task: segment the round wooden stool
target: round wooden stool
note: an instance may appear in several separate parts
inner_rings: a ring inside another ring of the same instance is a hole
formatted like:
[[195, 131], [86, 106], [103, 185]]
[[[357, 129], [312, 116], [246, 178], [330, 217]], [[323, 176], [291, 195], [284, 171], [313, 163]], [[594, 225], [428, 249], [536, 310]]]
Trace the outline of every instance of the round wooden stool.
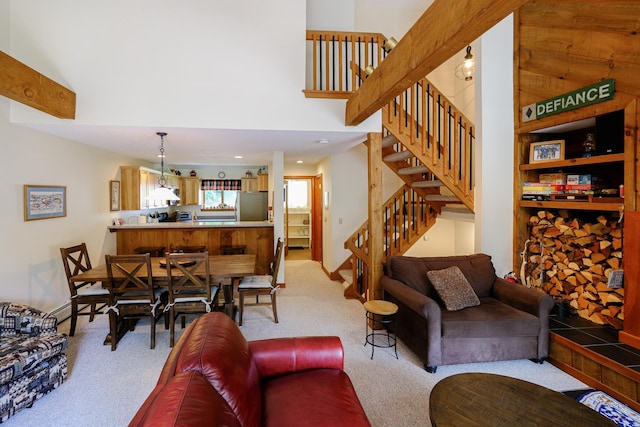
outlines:
[[[369, 343], [372, 347], [371, 360], [373, 357], [375, 347], [389, 348], [393, 346], [396, 359], [398, 359], [397, 352], [397, 338], [395, 332], [395, 319], [398, 308], [397, 304], [382, 300], [372, 300], [364, 303], [363, 305], [366, 311], [366, 328], [365, 347]], [[386, 343], [375, 341], [376, 336], [383, 337], [386, 335]], [[386, 329], [386, 333], [378, 333], [374, 331], [377, 329]], [[368, 330], [371, 323], [371, 334]]]

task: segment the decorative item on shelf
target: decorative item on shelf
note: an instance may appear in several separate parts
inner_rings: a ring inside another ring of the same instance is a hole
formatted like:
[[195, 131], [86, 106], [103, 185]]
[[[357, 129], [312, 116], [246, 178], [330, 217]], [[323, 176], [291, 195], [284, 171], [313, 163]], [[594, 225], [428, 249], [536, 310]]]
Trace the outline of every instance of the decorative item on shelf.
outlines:
[[195, 170], [191, 170], [190, 172], [190, 176], [192, 177], [196, 177], [197, 176], [197, 172]]
[[253, 176], [252, 172], [249, 170], [248, 169], [245, 173], [245, 177], [249, 178]]
[[176, 169], [170, 169], [170, 172], [177, 176], [181, 176], [181, 171]]
[[467, 46], [466, 50], [466, 54], [463, 62], [456, 67], [455, 72], [456, 77], [461, 80], [467, 81], [471, 81], [475, 74], [475, 60], [471, 52], [471, 46]]
[[583, 143], [583, 147], [584, 151], [583, 157], [590, 157], [596, 154], [596, 142], [593, 133], [588, 133], [586, 139]]
[[168, 134], [165, 132], [156, 132], [157, 135], [160, 136], [161, 141], [160, 148], [160, 153], [158, 156], [161, 160], [161, 175], [158, 181], [159, 186], [149, 193], [147, 197], [148, 200], [156, 200], [175, 201], [180, 199], [166, 186], [166, 179], [164, 173], [164, 137]]
[[552, 141], [547, 141], [532, 143], [530, 145], [530, 156], [529, 163], [537, 163], [555, 161], [564, 160], [564, 152], [565, 140], [554, 140]]

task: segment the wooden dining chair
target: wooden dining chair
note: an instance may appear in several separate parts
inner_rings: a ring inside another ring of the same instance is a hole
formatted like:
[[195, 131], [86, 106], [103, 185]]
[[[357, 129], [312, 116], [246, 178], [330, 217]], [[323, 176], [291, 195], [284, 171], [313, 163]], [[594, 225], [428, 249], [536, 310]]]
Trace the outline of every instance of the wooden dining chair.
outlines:
[[[109, 301], [109, 294], [108, 290], [103, 288], [95, 282], [78, 282], [71, 280], [72, 277], [92, 268], [86, 245], [83, 241], [81, 244], [66, 248], [60, 248], [61, 255], [70, 293], [71, 311], [69, 336], [74, 336], [77, 323], [77, 319], [79, 315], [89, 315], [89, 322], [93, 322], [95, 314], [102, 314]], [[88, 307], [89, 311], [85, 311]]]
[[217, 310], [219, 288], [218, 284], [211, 284], [211, 275], [208, 252], [196, 253], [166, 253], [166, 267], [167, 271], [169, 296], [165, 311], [169, 313], [170, 347], [174, 347], [175, 337], [175, 322], [177, 318], [181, 317], [182, 328], [185, 328], [186, 314], [202, 314]]
[[105, 255], [106, 262], [109, 292], [109, 305], [108, 309], [111, 339], [111, 351], [116, 350], [118, 339], [119, 329], [127, 322], [130, 330], [134, 330], [132, 320], [148, 318], [150, 322], [150, 348], [155, 349], [155, 327], [157, 320], [163, 315], [162, 302], [163, 289], [154, 289], [150, 257], [149, 253], [133, 255]]
[[241, 327], [243, 320], [243, 314], [245, 303], [245, 297], [250, 296], [256, 296], [256, 303], [246, 305], [262, 305], [270, 303], [260, 303], [258, 299], [260, 295], [269, 295], [275, 323], [278, 323], [276, 299], [276, 293], [279, 288], [277, 284], [277, 276], [282, 256], [283, 242], [278, 237], [274, 258], [270, 266], [270, 275], [257, 275], [247, 276], [242, 279], [238, 285], [239, 307], [239, 324]]

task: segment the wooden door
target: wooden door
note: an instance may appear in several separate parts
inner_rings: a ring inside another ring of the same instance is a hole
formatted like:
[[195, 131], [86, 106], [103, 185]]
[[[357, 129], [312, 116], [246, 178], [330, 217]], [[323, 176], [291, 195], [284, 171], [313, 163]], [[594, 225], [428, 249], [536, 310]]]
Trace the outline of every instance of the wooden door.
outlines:
[[323, 185], [322, 174], [312, 178], [312, 194], [311, 217], [311, 228], [312, 232], [311, 241], [311, 256], [312, 260], [322, 263], [323, 259], [322, 231], [324, 211], [323, 198]]

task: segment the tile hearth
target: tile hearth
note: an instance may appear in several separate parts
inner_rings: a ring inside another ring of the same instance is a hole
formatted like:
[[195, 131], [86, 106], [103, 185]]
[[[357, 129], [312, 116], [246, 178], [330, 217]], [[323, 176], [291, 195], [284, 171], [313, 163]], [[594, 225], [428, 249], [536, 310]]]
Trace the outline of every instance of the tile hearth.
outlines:
[[640, 350], [620, 342], [618, 338], [618, 332], [612, 328], [595, 324], [589, 321], [576, 316], [567, 316], [551, 315], [549, 323], [550, 332], [563, 337], [581, 346], [589, 349], [630, 369], [640, 372]]

